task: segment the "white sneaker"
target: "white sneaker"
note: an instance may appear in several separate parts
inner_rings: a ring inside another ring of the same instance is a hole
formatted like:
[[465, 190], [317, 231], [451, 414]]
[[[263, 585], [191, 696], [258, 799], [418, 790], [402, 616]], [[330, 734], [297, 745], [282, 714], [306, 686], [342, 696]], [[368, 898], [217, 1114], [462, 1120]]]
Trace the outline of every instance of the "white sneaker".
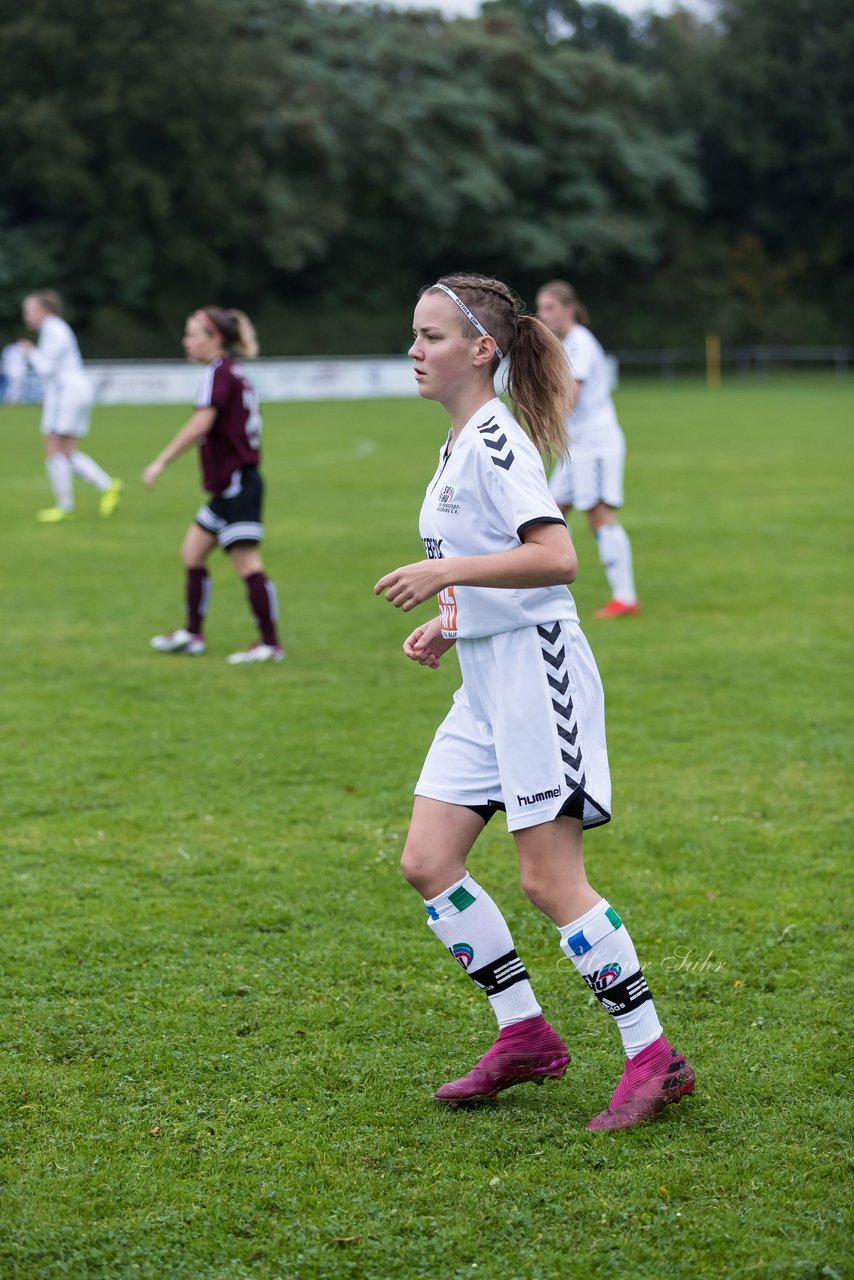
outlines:
[[259, 641], [247, 649], [228, 656], [227, 661], [230, 664], [254, 663], [283, 660], [285, 656], [284, 649], [280, 646], [269, 645]]
[[183, 627], [173, 631], [153, 637], [150, 643], [155, 650], [165, 653], [178, 653], [193, 656], [202, 655], [206, 650], [206, 643], [201, 636], [194, 634]]

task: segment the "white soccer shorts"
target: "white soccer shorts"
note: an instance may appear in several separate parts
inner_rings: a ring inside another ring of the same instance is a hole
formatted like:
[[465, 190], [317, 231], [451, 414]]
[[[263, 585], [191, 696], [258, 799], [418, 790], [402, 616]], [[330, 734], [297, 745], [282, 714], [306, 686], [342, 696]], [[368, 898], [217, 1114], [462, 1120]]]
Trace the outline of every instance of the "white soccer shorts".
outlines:
[[553, 821], [572, 798], [585, 826], [601, 825], [610, 819], [611, 789], [605, 735], [603, 690], [595, 661], [583, 633], [576, 623], [566, 621], [534, 626], [483, 638], [458, 640], [456, 645], [464, 682], [454, 696], [453, 706], [435, 734], [414, 793], [456, 805], [485, 806], [491, 801], [505, 804], [509, 832]]
[[581, 448], [571, 449], [571, 453], [560, 461], [550, 478], [549, 487], [555, 500], [561, 508], [569, 507], [581, 511], [588, 511], [601, 502], [613, 508], [620, 508], [623, 504], [623, 480], [625, 457], [625, 445], [616, 443], [606, 448], [587, 449]]
[[48, 387], [44, 396], [41, 427], [42, 435], [53, 434], [81, 438], [88, 434], [90, 417], [94, 398], [92, 385], [87, 378], [79, 378], [59, 387]]

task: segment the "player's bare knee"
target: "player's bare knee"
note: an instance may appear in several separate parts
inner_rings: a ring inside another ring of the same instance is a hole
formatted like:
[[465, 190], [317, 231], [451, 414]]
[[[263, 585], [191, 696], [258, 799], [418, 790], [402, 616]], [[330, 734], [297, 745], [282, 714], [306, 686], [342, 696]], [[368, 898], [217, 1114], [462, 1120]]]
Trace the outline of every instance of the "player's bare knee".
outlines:
[[539, 868], [530, 868], [523, 865], [520, 869], [520, 881], [523, 892], [532, 904], [540, 910], [547, 912], [547, 904], [550, 900], [552, 888], [547, 879], [541, 872]]
[[431, 877], [432, 868], [427, 860], [413, 844], [407, 842], [402, 853], [400, 866], [403, 877], [412, 887], [421, 892], [422, 886], [427, 884]]

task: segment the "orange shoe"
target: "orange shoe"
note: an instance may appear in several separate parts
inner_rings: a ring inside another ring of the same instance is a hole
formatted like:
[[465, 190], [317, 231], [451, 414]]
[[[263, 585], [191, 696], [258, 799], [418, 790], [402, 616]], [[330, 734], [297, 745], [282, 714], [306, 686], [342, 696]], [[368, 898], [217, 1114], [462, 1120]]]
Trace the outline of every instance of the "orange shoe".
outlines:
[[593, 617], [599, 619], [605, 619], [637, 615], [640, 612], [638, 603], [625, 603], [616, 599], [611, 599], [605, 607], [594, 612]]

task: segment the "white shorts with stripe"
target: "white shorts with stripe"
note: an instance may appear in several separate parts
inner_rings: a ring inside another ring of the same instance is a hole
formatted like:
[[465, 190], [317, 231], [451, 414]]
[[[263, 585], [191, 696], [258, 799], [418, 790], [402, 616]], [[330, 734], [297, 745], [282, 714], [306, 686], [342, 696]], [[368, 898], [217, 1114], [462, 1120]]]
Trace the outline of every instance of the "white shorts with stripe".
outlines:
[[580, 511], [589, 511], [601, 502], [616, 509], [623, 505], [623, 481], [625, 458], [625, 442], [621, 435], [615, 438], [609, 435], [607, 446], [599, 448], [577, 447], [561, 460], [550, 477], [549, 488], [559, 506], [573, 508]]
[[534, 626], [482, 638], [458, 640], [456, 646], [464, 683], [454, 696], [453, 706], [435, 734], [414, 793], [453, 804], [475, 807], [496, 803], [506, 807], [508, 830], [514, 831], [551, 821], [565, 812], [581, 818], [586, 828], [602, 824], [610, 820], [611, 788], [605, 736], [603, 689], [590, 647], [577, 623], [562, 621], [549, 625]]

